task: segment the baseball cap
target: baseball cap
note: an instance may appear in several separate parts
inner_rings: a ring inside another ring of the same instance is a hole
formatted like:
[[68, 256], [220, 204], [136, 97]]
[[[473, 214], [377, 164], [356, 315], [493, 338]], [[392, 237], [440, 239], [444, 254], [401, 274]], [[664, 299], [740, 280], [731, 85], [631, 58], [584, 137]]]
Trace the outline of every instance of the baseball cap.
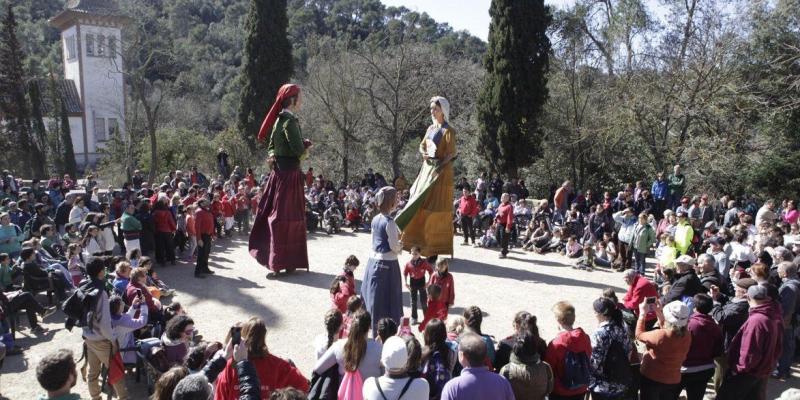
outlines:
[[381, 362], [387, 371], [401, 371], [405, 368], [408, 358], [408, 354], [404, 340], [398, 336], [392, 336], [386, 340], [383, 344], [381, 355]]
[[682, 255], [675, 260], [675, 263], [678, 264], [694, 265], [695, 263], [695, 259], [690, 256], [686, 255]]
[[689, 309], [683, 302], [676, 300], [664, 306], [662, 310], [665, 320], [671, 324], [677, 327], [683, 327], [688, 324], [688, 320], [690, 313]]

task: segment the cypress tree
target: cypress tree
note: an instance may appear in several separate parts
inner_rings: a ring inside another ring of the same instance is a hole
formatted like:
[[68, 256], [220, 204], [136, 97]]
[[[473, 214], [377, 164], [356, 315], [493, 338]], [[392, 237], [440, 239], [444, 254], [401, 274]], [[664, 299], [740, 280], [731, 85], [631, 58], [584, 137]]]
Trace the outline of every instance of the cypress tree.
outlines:
[[548, 97], [547, 76], [551, 44], [545, 33], [552, 20], [549, 7], [545, 6], [544, 0], [493, 0], [490, 9], [491, 19], [488, 50], [483, 62], [487, 72], [478, 100], [478, 117], [481, 128], [481, 142], [484, 146], [483, 153], [495, 172], [507, 174], [511, 178], [518, 177], [519, 169], [532, 164], [541, 153], [539, 146], [542, 138], [540, 123], [544, 105]]
[[242, 85], [238, 117], [238, 129], [250, 147], [255, 149], [257, 135], [260, 125], [280, 86], [288, 82], [293, 72], [292, 48], [287, 36], [288, 21], [286, 0], [251, 0], [246, 25], [246, 35], [243, 65], [240, 77]]
[[61, 96], [58, 90], [55, 77], [51, 67], [48, 82], [48, 90], [50, 102], [48, 106], [49, 111], [48, 114], [49, 119], [48, 134], [48, 147], [51, 155], [50, 158], [56, 172], [64, 172], [64, 164], [62, 148], [60, 143], [61, 137], [61, 127], [60, 123], [61, 119]]
[[47, 168], [47, 153], [48, 141], [47, 139], [48, 133], [44, 123], [44, 117], [42, 111], [42, 99], [40, 89], [37, 81], [31, 81], [28, 87], [28, 92], [31, 104], [32, 118], [31, 116], [33, 142], [36, 149], [34, 152], [36, 166], [41, 166], [41, 174], [36, 176], [45, 177], [44, 173]]
[[10, 153], [18, 156], [13, 161], [19, 173], [25, 174], [31, 177], [43, 177], [43, 165], [36, 165], [38, 149], [35, 145], [31, 132], [30, 121], [30, 114], [25, 93], [25, 82], [22, 64], [24, 57], [16, 36], [17, 24], [11, 4], [8, 2], [0, 33], [0, 76], [0, 104], [0, 110], [4, 114], [6, 122], [5, 128], [11, 142], [16, 144], [15, 151]]
[[62, 168], [64, 173], [70, 174], [70, 176], [77, 176], [77, 168], [71, 135], [71, 131], [67, 109], [65, 102], [60, 96], [59, 98], [60, 122], [59, 130], [61, 135], [60, 144], [60, 148], [62, 149], [61, 158], [63, 164]]

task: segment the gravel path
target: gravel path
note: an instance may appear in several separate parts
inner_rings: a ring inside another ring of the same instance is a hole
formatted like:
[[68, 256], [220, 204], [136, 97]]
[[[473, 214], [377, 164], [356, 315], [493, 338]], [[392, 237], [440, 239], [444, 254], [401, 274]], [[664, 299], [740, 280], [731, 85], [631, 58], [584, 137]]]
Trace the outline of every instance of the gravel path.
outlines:
[[[173, 299], [187, 307], [200, 333], [208, 340], [223, 340], [228, 329], [233, 323], [257, 315], [265, 320], [269, 328], [267, 341], [272, 353], [293, 360], [309, 378], [314, 359], [311, 343], [316, 334], [324, 333], [322, 317], [330, 305], [328, 290], [331, 281], [349, 254], [354, 254], [362, 261], [355, 277], [361, 277], [368, 258], [370, 241], [369, 234], [348, 232], [330, 236], [318, 234], [309, 236], [310, 272], [301, 271], [273, 280], [265, 279], [265, 269], [257, 265], [247, 252], [246, 237], [242, 236], [217, 242], [211, 256], [211, 265], [217, 274], [204, 280], [192, 277], [193, 265], [183, 264], [158, 269], [161, 278], [179, 292]], [[558, 331], [550, 309], [557, 300], [569, 300], [577, 309], [577, 325], [591, 333], [597, 324], [590, 306], [604, 288], [611, 287], [622, 297], [626, 289], [620, 273], [600, 271], [586, 272], [570, 268], [571, 260], [555, 255], [542, 256], [514, 249], [506, 260], [499, 260], [497, 252], [456, 245], [456, 255], [450, 264], [455, 280], [455, 306], [450, 310], [451, 314], [461, 313], [467, 306], [478, 305], [485, 312], [483, 331], [500, 339], [510, 334], [513, 315], [522, 309], [537, 315], [542, 338], [551, 339]], [[23, 355], [8, 357], [1, 371], [0, 392], [9, 399], [35, 399], [41, 392], [35, 377], [35, 367], [42, 356], [58, 348], [70, 348], [80, 357], [81, 342], [79, 330], [67, 331], [63, 328], [63, 314], [57, 313], [44, 323], [49, 330], [45, 336], [33, 337], [26, 328], [17, 334], [18, 344], [26, 349]], [[796, 372], [794, 377], [787, 383], [770, 382], [770, 399], [786, 388], [800, 386]], [[130, 376], [127, 384], [133, 399], [146, 399], [144, 384], [136, 384]], [[74, 390], [88, 399], [87, 385], [80, 381]], [[404, 293], [405, 314], [410, 315], [408, 294]], [[405, 253], [401, 258], [401, 265], [411, 257]]]

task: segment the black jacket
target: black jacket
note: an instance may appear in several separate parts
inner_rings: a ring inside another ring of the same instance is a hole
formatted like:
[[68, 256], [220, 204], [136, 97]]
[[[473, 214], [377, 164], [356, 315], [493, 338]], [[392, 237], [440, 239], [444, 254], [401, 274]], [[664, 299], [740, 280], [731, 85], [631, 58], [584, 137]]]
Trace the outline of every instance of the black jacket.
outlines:
[[747, 320], [749, 313], [749, 303], [745, 300], [734, 300], [723, 304], [715, 301], [711, 314], [712, 318], [721, 326], [724, 340], [724, 347], [726, 351], [730, 343], [741, 327]]
[[247, 360], [236, 362], [236, 368], [239, 379], [238, 387], [239, 387], [239, 400], [260, 400], [261, 396], [260, 385], [256, 371], [251, 362]]
[[676, 274], [671, 290], [664, 298], [664, 305], [676, 300], [681, 301], [683, 297], [687, 296], [691, 297], [699, 293], [707, 293], [708, 289], [704, 286], [701, 281], [697, 276], [694, 270], [690, 270], [682, 274]]

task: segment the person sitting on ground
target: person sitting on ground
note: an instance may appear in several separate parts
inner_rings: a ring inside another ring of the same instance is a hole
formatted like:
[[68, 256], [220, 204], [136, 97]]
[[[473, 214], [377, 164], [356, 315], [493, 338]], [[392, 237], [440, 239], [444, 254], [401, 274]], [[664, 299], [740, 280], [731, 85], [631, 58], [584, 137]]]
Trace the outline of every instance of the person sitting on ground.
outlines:
[[593, 246], [588, 242], [583, 245], [582, 256], [575, 262], [574, 268], [588, 271], [590, 272], [594, 270], [594, 263], [595, 259]]
[[[588, 390], [589, 381], [588, 368], [592, 350], [590, 338], [581, 328], [574, 328], [575, 318], [575, 309], [571, 304], [565, 301], [560, 301], [553, 306], [553, 313], [561, 331], [549, 344], [544, 359], [552, 368], [555, 378], [555, 385], [550, 399], [568, 398], [585, 394]], [[586, 369], [580, 370], [578, 366], [582, 366]]]
[[498, 243], [496, 239], [496, 230], [497, 228], [495, 224], [493, 224], [485, 231], [484, 235], [479, 238], [478, 242], [474, 247], [490, 248], [497, 247]]
[[[680, 301], [673, 301], [662, 308], [660, 300], [653, 304], [641, 303], [635, 333], [635, 338], [647, 347], [647, 352], [643, 356], [640, 369], [642, 374], [640, 386], [641, 394], [643, 399], [674, 398], [681, 380], [681, 366], [685, 359], [691, 344], [691, 336], [688, 332], [686, 326], [688, 322], [690, 311], [688, 307]], [[660, 328], [649, 332], [645, 332], [645, 317], [650, 310], [655, 311]]]
[[542, 247], [533, 246], [533, 250], [538, 254], [544, 254], [551, 251], [555, 252], [559, 252], [563, 250], [564, 244], [562, 232], [562, 228], [558, 227], [552, 230], [552, 235], [548, 243], [547, 243]]
[[[266, 342], [267, 329], [264, 321], [256, 317], [252, 317], [241, 326], [241, 344], [236, 346], [242, 351], [246, 350], [243, 357], [234, 351], [234, 356], [217, 378], [214, 396], [215, 400], [231, 400], [240, 399], [244, 391], [242, 379], [242, 361], [249, 360], [255, 370], [255, 374], [262, 390], [261, 396], [267, 398], [275, 390], [291, 387], [305, 392], [309, 391], [309, 382], [295, 366], [289, 361], [273, 355], [268, 349]], [[256, 382], [254, 386], [260, 386]]]
[[[550, 240], [552, 238], [552, 234], [550, 230], [549, 225], [546, 220], [540, 220], [538, 223], [538, 227], [532, 232], [529, 239], [525, 243], [523, 247], [524, 250], [532, 251], [535, 248], [541, 248], [547, 244]], [[533, 224], [534, 220], [530, 223]]]
[[78, 376], [76, 365], [72, 351], [65, 349], [60, 349], [43, 357], [36, 368], [36, 377], [41, 387], [48, 393], [39, 397], [39, 400], [80, 400], [80, 395], [71, 393], [71, 389], [77, 384]]
[[399, 337], [395, 336], [387, 339], [383, 344], [381, 355], [381, 364], [385, 370], [385, 375], [378, 377], [373, 377], [365, 380], [363, 385], [362, 394], [364, 400], [380, 400], [392, 398], [408, 400], [429, 400], [429, 383], [420, 378], [410, 377], [407, 369], [409, 357], [405, 341]]
[[528, 335], [534, 339], [537, 353], [540, 359], [543, 359], [547, 348], [547, 343], [539, 336], [539, 329], [537, 325], [537, 317], [525, 311], [521, 311], [516, 314], [512, 324], [514, 333], [499, 342], [495, 354], [495, 360], [494, 364], [495, 372], [499, 372], [508, 363], [515, 344], [517, 344], [522, 336]]
[[484, 340], [481, 336], [471, 333], [466, 333], [461, 337], [458, 355], [460, 364], [464, 367], [459, 377], [454, 378], [447, 382], [442, 391], [441, 400], [482, 400], [486, 399], [501, 400], [511, 400], [515, 399], [513, 390], [509, 381], [486, 368], [485, 363], [487, 356], [487, 348]]

